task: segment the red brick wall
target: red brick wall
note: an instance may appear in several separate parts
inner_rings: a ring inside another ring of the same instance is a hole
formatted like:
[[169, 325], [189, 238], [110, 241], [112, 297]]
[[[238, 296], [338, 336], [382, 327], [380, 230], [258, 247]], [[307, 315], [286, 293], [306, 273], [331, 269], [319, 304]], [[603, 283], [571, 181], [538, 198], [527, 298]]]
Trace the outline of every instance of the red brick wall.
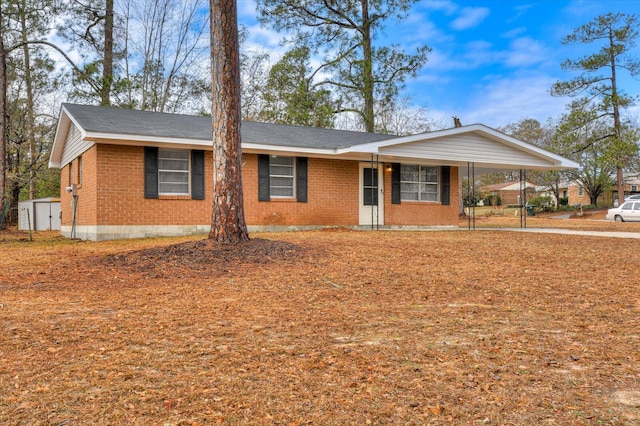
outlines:
[[[97, 144], [82, 155], [83, 169], [83, 183], [78, 189], [79, 202], [77, 225], [208, 225], [211, 219], [212, 156], [210, 152], [205, 153], [205, 200], [193, 200], [188, 196], [162, 196], [158, 199], [144, 199], [144, 147]], [[359, 210], [359, 163], [354, 161], [308, 158], [308, 202], [304, 203], [291, 199], [273, 199], [267, 202], [258, 200], [257, 154], [243, 154], [243, 184], [245, 217], [248, 225], [330, 225], [345, 226], [358, 224]], [[385, 170], [385, 225], [453, 225], [457, 223], [458, 193], [458, 169], [451, 167], [451, 206], [443, 206], [439, 203], [404, 202], [398, 205], [391, 204], [391, 174]], [[71, 197], [64, 189], [68, 184], [68, 165], [61, 170], [62, 226], [71, 226]], [[74, 160], [74, 175], [77, 175], [77, 160]]]
[[583, 190], [583, 194], [581, 197], [579, 194], [579, 185], [571, 185], [568, 189], [568, 195], [569, 205], [574, 205], [578, 204], [589, 205], [591, 202], [590, 198], [586, 191], [587, 190]]
[[73, 183], [77, 184], [77, 200], [76, 223], [78, 226], [85, 225], [94, 225], [97, 223], [96, 212], [96, 197], [98, 193], [97, 186], [96, 172], [97, 152], [96, 145], [82, 154], [82, 183], [79, 182], [79, 176], [80, 162], [78, 158], [74, 159], [72, 163], [73, 172], [73, 176], [69, 175], [69, 165], [65, 166], [61, 171], [61, 226], [71, 226], [73, 218], [72, 211], [72, 195], [66, 191], [66, 187], [71, 186]]
[[411, 225], [428, 226], [451, 225], [457, 225], [458, 221], [458, 206], [459, 190], [458, 167], [451, 167], [450, 176], [450, 186], [451, 190], [450, 201], [450, 205], [446, 206], [438, 202], [426, 202], [402, 201], [401, 204], [391, 204], [391, 173], [385, 165], [385, 173], [384, 177], [385, 187], [385, 225]]
[[[98, 144], [98, 165], [97, 169], [98, 177], [97, 223], [101, 225], [183, 225], [210, 224], [211, 198], [203, 200], [192, 200], [190, 196], [162, 196], [158, 199], [144, 199], [144, 147], [139, 147]], [[211, 153], [205, 163], [205, 173], [209, 189], [212, 177], [211, 168]]]
[[243, 159], [243, 182], [245, 215], [247, 223], [251, 225], [356, 225], [358, 221], [358, 177], [359, 170], [357, 162], [351, 161], [308, 158], [308, 202], [300, 203], [292, 199], [274, 199], [268, 202], [258, 201], [257, 155], [253, 154], [244, 154]]
[[[521, 195], [521, 191], [517, 190], [500, 190], [498, 191], [490, 191], [494, 194], [498, 194], [500, 197], [502, 206], [511, 205], [519, 205], [519, 199]], [[526, 199], [529, 200], [532, 198], [536, 197], [535, 188], [526, 188]]]

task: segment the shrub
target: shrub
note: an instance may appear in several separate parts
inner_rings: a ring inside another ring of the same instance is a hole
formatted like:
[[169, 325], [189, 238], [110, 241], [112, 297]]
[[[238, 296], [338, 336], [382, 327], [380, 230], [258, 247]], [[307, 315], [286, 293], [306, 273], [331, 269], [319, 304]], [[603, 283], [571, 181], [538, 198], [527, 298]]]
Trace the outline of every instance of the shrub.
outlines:
[[543, 211], [549, 211], [553, 209], [553, 201], [551, 197], [549, 196], [541, 196], [530, 199], [526, 204], [531, 205], [538, 209], [542, 210]]
[[483, 201], [484, 201], [485, 205], [490, 206], [501, 206], [502, 203], [500, 195], [496, 194], [491, 194], [486, 197], [485, 197]]

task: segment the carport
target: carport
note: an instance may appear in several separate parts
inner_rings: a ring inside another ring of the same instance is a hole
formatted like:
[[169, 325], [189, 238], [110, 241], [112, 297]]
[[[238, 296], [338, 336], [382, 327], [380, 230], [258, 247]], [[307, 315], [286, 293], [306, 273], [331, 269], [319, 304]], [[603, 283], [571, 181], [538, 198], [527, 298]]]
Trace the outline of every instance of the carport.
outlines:
[[[410, 161], [416, 157], [435, 164], [458, 166], [460, 182], [467, 177], [472, 183], [480, 175], [504, 172], [518, 172], [521, 191], [520, 202], [520, 228], [526, 228], [526, 195], [525, 186], [527, 170], [565, 170], [578, 168], [580, 164], [541, 148], [527, 143], [482, 124], [474, 124], [432, 132], [396, 138], [386, 141], [376, 143], [376, 161]], [[475, 229], [476, 223], [475, 207], [471, 207], [468, 216], [468, 229]], [[468, 195], [474, 197], [475, 185], [468, 185]], [[462, 196], [460, 202], [462, 208]]]
[[[527, 181], [526, 175], [527, 169], [500, 169], [488, 171], [492, 169], [481, 169], [476, 172], [475, 163], [468, 163], [466, 169], [460, 167], [460, 177], [475, 182], [476, 177], [484, 174], [488, 174], [510, 172], [517, 171], [519, 178], [519, 186], [520, 192], [518, 198], [519, 202], [518, 206], [519, 210], [520, 228], [527, 228], [527, 216], [530, 214], [526, 211], [527, 207]], [[468, 207], [467, 222], [467, 228], [471, 230], [476, 228], [476, 205]], [[466, 198], [474, 201], [476, 197], [475, 185], [467, 185]]]

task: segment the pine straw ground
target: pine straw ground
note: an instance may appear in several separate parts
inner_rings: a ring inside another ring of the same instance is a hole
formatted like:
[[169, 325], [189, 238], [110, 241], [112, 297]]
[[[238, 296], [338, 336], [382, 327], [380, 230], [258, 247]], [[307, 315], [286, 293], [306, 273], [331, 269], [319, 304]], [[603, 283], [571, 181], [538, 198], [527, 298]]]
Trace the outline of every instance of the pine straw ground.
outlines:
[[[493, 231], [367, 232], [335, 230], [327, 231], [254, 235], [250, 243], [239, 246], [209, 244], [200, 237], [119, 241], [95, 243], [65, 240], [51, 233], [38, 233], [31, 243], [27, 233], [0, 231], [0, 425], [195, 425], [228, 424], [401, 425], [445, 424], [480, 425], [585, 424], [631, 425], [640, 423], [640, 309], [638, 240]], [[562, 227], [640, 231], [640, 225], [566, 219]], [[546, 224], [545, 219], [530, 219], [529, 224]]]

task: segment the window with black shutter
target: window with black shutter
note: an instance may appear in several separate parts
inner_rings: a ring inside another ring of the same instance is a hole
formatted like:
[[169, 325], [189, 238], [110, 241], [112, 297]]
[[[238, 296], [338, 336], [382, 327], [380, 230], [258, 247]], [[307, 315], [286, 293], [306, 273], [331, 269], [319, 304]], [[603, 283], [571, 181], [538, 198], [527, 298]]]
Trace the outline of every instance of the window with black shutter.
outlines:
[[258, 156], [258, 201], [269, 201], [273, 198], [295, 198], [299, 202], [307, 202], [308, 162], [307, 158], [303, 157], [277, 156], [271, 156], [262, 154]]
[[204, 151], [198, 150], [191, 151], [187, 150], [165, 149], [154, 147], [144, 147], [144, 192], [145, 198], [158, 198], [162, 195], [190, 195], [194, 199], [201, 200], [205, 198], [204, 171]]

